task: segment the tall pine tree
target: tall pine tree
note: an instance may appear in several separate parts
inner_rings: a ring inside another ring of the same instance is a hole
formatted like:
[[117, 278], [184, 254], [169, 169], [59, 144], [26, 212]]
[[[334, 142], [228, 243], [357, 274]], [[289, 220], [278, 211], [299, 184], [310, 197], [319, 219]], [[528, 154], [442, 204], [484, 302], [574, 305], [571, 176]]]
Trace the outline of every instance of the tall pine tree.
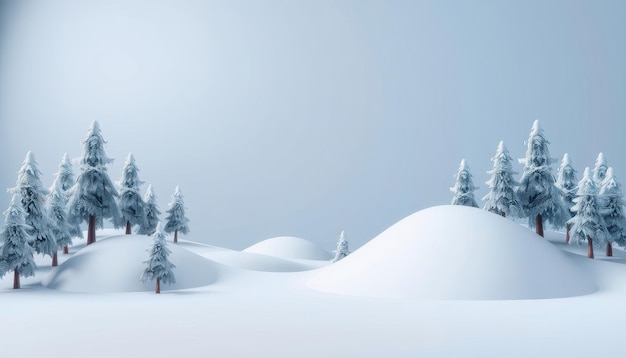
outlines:
[[21, 204], [21, 200], [19, 192], [14, 192], [9, 207], [4, 213], [5, 217], [5, 223], [0, 234], [0, 265], [0, 277], [12, 270], [14, 273], [13, 289], [20, 289], [20, 276], [25, 277], [34, 276], [36, 267], [33, 257], [33, 250], [29, 243], [32, 239], [28, 232], [29, 228], [25, 221], [25, 213]]
[[[573, 167], [570, 160], [569, 155], [565, 152], [557, 172], [557, 179], [555, 185], [560, 191], [561, 200], [566, 208], [566, 212], [569, 214], [569, 218], [573, 217], [573, 213], [571, 210], [574, 205], [574, 197], [575, 199], [578, 186], [578, 181], [576, 177], [576, 171]], [[566, 226], [566, 243], [569, 243], [571, 224], [567, 223]]]
[[457, 172], [455, 176], [456, 180], [454, 187], [450, 188], [450, 190], [453, 194], [453, 198], [451, 202], [452, 205], [461, 205], [475, 207], [479, 207], [474, 197], [474, 193], [478, 188], [474, 186], [472, 176], [469, 168], [466, 164], [465, 159], [462, 159]]
[[154, 235], [153, 236], [153, 245], [149, 250], [150, 256], [148, 260], [144, 262], [147, 266], [140, 279], [144, 282], [150, 280], [156, 280], [156, 284], [155, 293], [159, 294], [161, 281], [166, 284], [170, 283], [172, 284], [176, 282], [174, 273], [172, 269], [176, 267], [168, 259], [168, 257], [171, 252], [167, 246], [167, 242], [165, 240], [165, 235], [158, 224]]
[[574, 200], [575, 204], [572, 209], [575, 215], [567, 222], [571, 224], [571, 241], [579, 245], [586, 241], [588, 245], [588, 258], [594, 258], [593, 246], [600, 246], [607, 242], [608, 233], [601, 212], [601, 204], [598, 199], [598, 190], [588, 167], [584, 171], [583, 177], [578, 185], [577, 197]]
[[120, 226], [126, 227], [126, 235], [131, 234], [131, 227], [136, 224], [140, 227], [145, 226], [145, 205], [140, 193], [139, 186], [144, 182], [139, 180], [138, 173], [139, 170], [136, 165], [134, 157], [131, 152], [127, 158], [124, 166], [122, 170], [122, 177], [119, 183], [120, 187], [120, 196], [119, 205], [121, 216]]
[[70, 197], [68, 203], [68, 219], [70, 223], [77, 224], [88, 221], [88, 232], [87, 245], [94, 243], [96, 239], [95, 232], [97, 226], [102, 228], [104, 219], [111, 219], [115, 226], [119, 223], [119, 210], [115, 200], [119, 195], [108, 175], [106, 166], [114, 160], [107, 157], [104, 149], [105, 143], [98, 122], [94, 120], [83, 143], [80, 172], [75, 184], [70, 190]]
[[[58, 249], [62, 247], [67, 254], [68, 246], [72, 244], [71, 226], [67, 223], [67, 215], [66, 211], [67, 197], [62, 188], [62, 183], [59, 176], [57, 176], [54, 181], [49, 193], [47, 202], [48, 204], [47, 210], [54, 224], [53, 231], [56, 241]], [[54, 267], [58, 265], [57, 251], [55, 251], [53, 255], [52, 266]]]
[[[56, 174], [56, 179], [60, 184], [61, 191], [65, 197], [64, 201], [66, 205], [70, 195], [70, 190], [76, 181], [75, 181], [72, 164], [66, 152], [59, 166], [59, 170]], [[67, 210], [65, 209], [65, 220], [68, 231], [69, 229], [70, 240], [67, 244], [71, 244], [71, 238], [76, 237], [83, 238], [83, 233], [78, 223], [69, 223], [67, 215]], [[69, 251], [68, 245], [63, 245], [63, 253], [68, 255]], [[56, 243], [59, 243], [58, 238]], [[53, 186], [54, 189], [56, 183]]]
[[606, 256], [612, 256], [612, 243], [614, 242], [622, 247], [626, 246], [626, 221], [623, 206], [624, 208], [623, 194], [621, 186], [613, 172], [613, 168], [609, 167], [599, 194], [603, 201], [603, 206], [602, 215], [608, 232]]
[[170, 204], [170, 208], [165, 212], [169, 214], [166, 218], [165, 232], [168, 233], [174, 232], [174, 242], [177, 243], [178, 241], [178, 233], [187, 234], [189, 231], [188, 223], [189, 219], [185, 216], [185, 212], [183, 196], [180, 190], [179, 186], [177, 186], [174, 193], [172, 197], [172, 201]]
[[153, 235], [159, 222], [159, 217], [161, 213], [157, 201], [157, 197], [152, 188], [152, 185], [149, 185], [147, 189], [146, 193], [144, 197], [145, 207], [145, 215], [146, 219], [144, 225], [140, 228], [138, 233], [145, 235]]
[[502, 141], [499, 142], [495, 155], [492, 159], [493, 165], [493, 169], [487, 172], [491, 177], [486, 183], [490, 189], [489, 193], [482, 198], [485, 202], [484, 209], [497, 214], [504, 216], [523, 217], [523, 209], [515, 191], [516, 186], [519, 184], [512, 176], [517, 173], [513, 170], [512, 163], [512, 159]]
[[9, 191], [20, 194], [21, 203], [25, 213], [25, 222], [29, 227], [29, 233], [33, 240], [32, 245], [35, 250], [38, 254], [49, 255], [52, 259], [57, 250], [57, 245], [53, 230], [54, 225], [46, 209], [45, 204], [46, 196], [48, 192], [43, 186], [40, 177], [41, 173], [38, 168], [38, 164], [33, 154], [29, 151], [23, 164], [18, 173], [18, 178], [16, 186]]
[[517, 193], [526, 214], [529, 218], [529, 227], [535, 227], [538, 235], [543, 236], [544, 228], [544, 221], [548, 221], [556, 228], [563, 227], [566, 221], [569, 216], [560, 198], [558, 190], [555, 185], [555, 179], [552, 174], [551, 167], [553, 160], [550, 156], [548, 146], [549, 142], [545, 137], [542, 129], [539, 125], [539, 121], [535, 119], [528, 140], [526, 141], [527, 149], [525, 158], [519, 160], [524, 166], [523, 174], [518, 187]]

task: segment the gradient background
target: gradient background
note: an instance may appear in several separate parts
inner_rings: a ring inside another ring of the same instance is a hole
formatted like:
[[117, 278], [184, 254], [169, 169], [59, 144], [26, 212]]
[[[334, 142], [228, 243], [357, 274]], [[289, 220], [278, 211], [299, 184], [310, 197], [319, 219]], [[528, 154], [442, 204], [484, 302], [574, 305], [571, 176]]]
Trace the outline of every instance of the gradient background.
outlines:
[[[502, 138], [514, 158], [522, 158], [533, 119], [539, 119], [551, 144], [552, 156], [559, 158], [568, 151], [580, 177], [585, 166], [591, 166], [601, 150], [619, 178], [626, 178], [626, 166], [623, 159], [626, 111], [626, 1], [70, 1], [0, 1], [0, 188], [12, 187], [27, 150], [32, 150], [39, 162], [45, 186], [49, 186], [64, 152], [78, 159], [82, 142], [92, 120], [98, 120], [108, 144], [106, 153], [116, 161], [108, 168], [112, 180], [119, 180], [124, 159], [130, 151], [135, 155], [142, 180], [152, 183], [164, 212], [176, 185], [181, 185], [191, 223], [189, 239], [239, 249], [273, 236], [292, 235], [314, 241], [332, 251], [340, 231], [344, 229], [353, 249], [360, 246], [400, 219], [427, 206], [449, 203], [457, 165], [465, 157], [474, 175], [478, 199], [488, 192], [485, 182], [497, 144]], [[0, 208], [6, 207], [11, 197], [4, 193]]]

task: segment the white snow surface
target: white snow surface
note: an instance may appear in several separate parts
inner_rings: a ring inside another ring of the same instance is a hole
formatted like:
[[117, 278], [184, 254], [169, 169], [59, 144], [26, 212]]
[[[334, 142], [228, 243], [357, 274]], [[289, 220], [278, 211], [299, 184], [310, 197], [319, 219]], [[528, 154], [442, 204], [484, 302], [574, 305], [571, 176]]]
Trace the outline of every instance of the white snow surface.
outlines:
[[245, 252], [273, 256], [281, 258], [292, 259], [323, 260], [330, 260], [332, 255], [315, 244], [307, 240], [301, 238], [285, 236], [281, 236], [264, 240], [249, 247], [242, 251]]
[[315, 273], [308, 286], [323, 291], [354, 295], [432, 299], [525, 299], [567, 297], [587, 294], [597, 290], [597, 286], [589, 276], [578, 267], [579, 258], [565, 253], [524, 227], [500, 216], [477, 208], [456, 205], [433, 207], [416, 213], [400, 221], [359, 249], [344, 259]]
[[[622, 308], [626, 297], [626, 254], [622, 248], [614, 248], [614, 257], [606, 258], [602, 249], [597, 249], [595, 260], [586, 259], [586, 247], [564, 244], [564, 233], [547, 231], [545, 240], [515, 222], [477, 209], [446, 206], [427, 209], [405, 218], [334, 265], [327, 260], [289, 259], [195, 243], [192, 235], [175, 245], [168, 237], [177, 285], [162, 287], [162, 294], [156, 295], [151, 284], [141, 285], [139, 279], [151, 242], [149, 237], [120, 235], [119, 230], [98, 230], [98, 242], [87, 247], [78, 239], [68, 255], [59, 254], [60, 267], [51, 269], [49, 257], [36, 256], [37, 276], [22, 279], [22, 289], [13, 291], [11, 273], [0, 279], [2, 357], [222, 357], [623, 357], [626, 349], [621, 343], [626, 313]], [[273, 253], [289, 251], [288, 246], [267, 251]]]

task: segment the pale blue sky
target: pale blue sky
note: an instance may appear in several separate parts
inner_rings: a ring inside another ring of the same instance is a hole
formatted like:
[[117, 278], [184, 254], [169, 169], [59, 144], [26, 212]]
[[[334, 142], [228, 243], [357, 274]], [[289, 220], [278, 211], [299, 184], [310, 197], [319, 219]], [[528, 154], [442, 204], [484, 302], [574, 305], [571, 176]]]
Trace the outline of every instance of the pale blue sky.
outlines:
[[[403, 217], [425, 207], [448, 203], [458, 163], [465, 157], [475, 177], [479, 198], [485, 194], [490, 160], [501, 138], [514, 157], [521, 157], [533, 119], [539, 119], [550, 141], [552, 156], [560, 158], [567, 150], [580, 175], [601, 150], [619, 178], [626, 178], [623, 156], [626, 110], [626, 48], [623, 1], [68, 1], [0, 1], [0, 188], [12, 187], [27, 150], [34, 151], [48, 186], [64, 152], [77, 159], [81, 154], [81, 142], [92, 120], [99, 120], [110, 156], [116, 159], [108, 170], [113, 180], [119, 180], [121, 166], [129, 151], [135, 155], [142, 180], [152, 183], [164, 211], [177, 183], [185, 194], [193, 239], [239, 249], [271, 236], [291, 235], [315, 241], [330, 251], [342, 229], [353, 246], [360, 246]], [[3, 194], [2, 207], [8, 205], [9, 195]]]

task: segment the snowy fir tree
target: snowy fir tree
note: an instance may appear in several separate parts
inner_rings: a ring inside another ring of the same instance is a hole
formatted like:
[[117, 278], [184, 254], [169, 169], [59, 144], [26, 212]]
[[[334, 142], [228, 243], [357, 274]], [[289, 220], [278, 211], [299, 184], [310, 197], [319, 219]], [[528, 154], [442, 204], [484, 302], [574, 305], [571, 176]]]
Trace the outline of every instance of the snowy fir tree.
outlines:
[[32, 239], [28, 232], [29, 227], [25, 222], [25, 213], [21, 203], [20, 193], [14, 192], [9, 207], [4, 213], [5, 217], [5, 224], [0, 233], [0, 277], [12, 270], [14, 273], [14, 289], [20, 288], [20, 276], [25, 277], [34, 276], [36, 267], [33, 258], [33, 250], [29, 243]]
[[555, 179], [551, 171], [551, 165], [553, 160], [550, 156], [548, 146], [549, 142], [545, 137], [542, 129], [539, 125], [539, 121], [535, 119], [528, 140], [526, 141], [527, 149], [525, 158], [519, 160], [524, 166], [523, 173], [517, 191], [518, 196], [522, 204], [524, 210], [529, 219], [529, 227], [535, 227], [538, 235], [543, 236], [544, 221], [549, 221], [553, 227], [558, 228], [563, 227], [566, 221], [569, 217], [565, 207], [560, 198], [559, 192], [555, 185]]
[[461, 205], [475, 207], [479, 207], [474, 196], [474, 191], [478, 189], [478, 188], [474, 186], [471, 173], [469, 168], [466, 164], [465, 159], [462, 159], [457, 172], [455, 176], [456, 180], [454, 187], [450, 188], [450, 191], [453, 192], [453, 198], [451, 202], [452, 205]]
[[70, 190], [70, 195], [68, 203], [68, 221], [73, 224], [79, 224], [84, 221], [88, 222], [88, 230], [87, 245], [94, 243], [96, 239], [95, 234], [96, 226], [102, 227], [104, 218], [111, 219], [116, 227], [119, 222], [119, 210], [115, 199], [119, 196], [107, 172], [106, 166], [114, 160], [107, 157], [104, 149], [105, 143], [98, 122], [94, 121], [91, 126], [83, 143], [80, 172], [75, 184]]
[[602, 214], [608, 234], [606, 256], [612, 256], [612, 243], [614, 242], [622, 247], [626, 246], [626, 221], [623, 208], [624, 204], [621, 186], [614, 175], [613, 168], [609, 167], [599, 194], [603, 202], [603, 207]]
[[[557, 179], [555, 185], [560, 191], [561, 200], [566, 208], [566, 211], [569, 215], [570, 219], [573, 215], [571, 209], [574, 205], [574, 199], [576, 196], [578, 182], [576, 176], [576, 171], [571, 164], [569, 156], [566, 152], [563, 157], [557, 172]], [[571, 225], [566, 223], [566, 243], [569, 243]]]
[[157, 203], [157, 197], [152, 188], [152, 185], [149, 185], [146, 192], [144, 199], [145, 205], [145, 219], [144, 225], [140, 228], [138, 234], [149, 235], [153, 235], [159, 222], [159, 217], [161, 213]]
[[166, 218], [166, 224], [164, 230], [168, 233], [174, 232], [174, 243], [178, 242], [178, 233], [186, 234], [189, 232], [188, 223], [188, 219], [185, 215], [185, 210], [184, 205], [183, 196], [180, 190], [179, 186], [177, 186], [174, 193], [172, 197], [172, 202], [169, 204], [170, 208], [165, 212], [169, 214]]
[[[57, 184], [56, 181], [58, 181], [60, 186], [61, 191], [65, 197], [64, 203], [66, 204], [70, 194], [69, 190], [75, 184], [75, 180], [72, 165], [68, 155], [65, 153], [61, 162], [59, 165], [59, 170], [55, 175], [57, 179], [50, 190], [52, 193]], [[69, 223], [67, 219], [67, 212], [65, 212], [65, 224], [69, 230], [70, 240], [67, 244], [62, 246], [64, 255], [69, 253], [68, 244], [71, 244], [71, 238], [75, 237], [82, 238], [83, 234], [79, 224], [77, 223]], [[59, 242], [58, 237], [57, 239], [57, 245]]]
[[122, 170], [122, 176], [119, 184], [120, 188], [119, 195], [120, 193], [119, 205], [121, 220], [119, 225], [126, 228], [126, 235], [131, 234], [131, 228], [133, 225], [144, 226], [146, 218], [144, 209], [145, 205], [140, 193], [139, 186], [144, 182], [139, 180], [138, 173], [139, 170], [136, 165], [134, 157], [131, 152], [127, 158], [124, 166]]
[[489, 193], [482, 198], [485, 202], [484, 209], [503, 216], [523, 217], [523, 210], [516, 193], [515, 188], [519, 184], [512, 176], [517, 173], [513, 171], [512, 163], [512, 159], [502, 141], [499, 142], [495, 155], [492, 159], [493, 165], [493, 169], [487, 172], [491, 177], [486, 183], [490, 189]]
[[[68, 246], [72, 244], [71, 226], [67, 221], [67, 215], [66, 211], [67, 197], [62, 188], [62, 183], [59, 176], [57, 176], [50, 190], [47, 202], [47, 210], [54, 225], [53, 232], [56, 242], [58, 248], [63, 247], [66, 254], [68, 250]], [[58, 265], [57, 251], [55, 251], [53, 255], [52, 266], [54, 267]]]
[[161, 229], [160, 224], [159, 223], [153, 236], [153, 246], [148, 250], [150, 254], [149, 260], [143, 262], [147, 264], [147, 266], [140, 278], [143, 282], [156, 280], [156, 287], [155, 291], [158, 295], [160, 292], [160, 286], [161, 282], [168, 284], [172, 284], [176, 282], [172, 269], [176, 267], [168, 259], [168, 257], [171, 252], [168, 248], [165, 239], [165, 235]]
[[29, 151], [24, 162], [18, 173], [17, 186], [9, 190], [13, 193], [20, 193], [21, 203], [25, 213], [25, 222], [29, 227], [29, 234], [32, 238], [32, 246], [38, 254], [48, 255], [52, 258], [57, 250], [56, 240], [53, 231], [54, 224], [50, 218], [45, 206], [45, 202], [48, 191], [44, 188], [40, 179], [41, 173], [38, 168], [38, 164], [32, 152]]
[[340, 234], [339, 239], [337, 243], [337, 247], [334, 251], [334, 256], [332, 260], [332, 262], [336, 262], [342, 259], [350, 254], [348, 241], [346, 240], [344, 231], [343, 230]]
[[602, 152], [600, 152], [597, 157], [593, 170], [592, 175], [593, 173], [593, 179], [595, 182], [597, 187], [600, 188], [602, 185], [605, 179], [608, 168], [608, 164]]
[[575, 205], [571, 210], [576, 214], [567, 222], [571, 224], [571, 242], [579, 244], [586, 241], [588, 245], [588, 258], [594, 258], [594, 253], [593, 249], [594, 245], [600, 246], [607, 242], [608, 233], [601, 212], [601, 205], [598, 198], [598, 190], [588, 167], [584, 171], [583, 177], [578, 185], [577, 197], [574, 200]]

